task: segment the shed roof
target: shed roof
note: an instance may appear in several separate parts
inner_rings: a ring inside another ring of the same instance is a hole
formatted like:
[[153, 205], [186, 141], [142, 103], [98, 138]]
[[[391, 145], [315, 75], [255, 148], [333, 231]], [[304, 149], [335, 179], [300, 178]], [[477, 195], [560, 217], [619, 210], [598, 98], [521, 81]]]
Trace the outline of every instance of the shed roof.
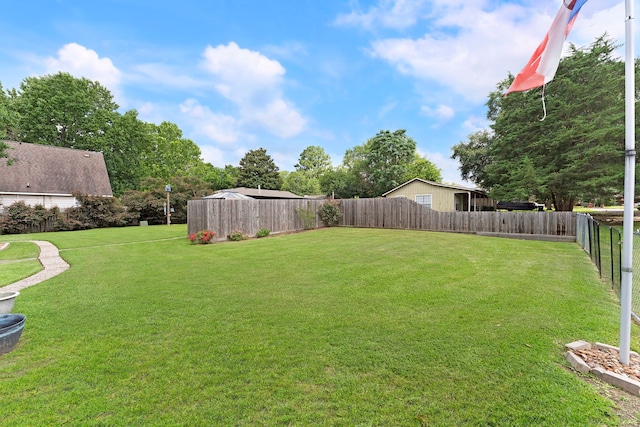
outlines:
[[222, 190], [224, 191], [219, 191], [211, 195], [203, 197], [202, 199], [220, 199], [241, 200], [252, 199], [252, 197], [246, 195], [231, 191], [227, 190]]
[[220, 190], [220, 192], [233, 192], [237, 193], [254, 198], [259, 199], [299, 199], [304, 198], [288, 191], [270, 190], [254, 188], [240, 187], [236, 188]]
[[44, 145], [9, 141], [4, 141], [8, 146], [7, 153], [13, 164], [8, 165], [8, 159], [0, 159], [0, 193], [65, 194], [70, 194], [74, 192], [97, 196], [112, 196], [112, 191], [103, 153]]

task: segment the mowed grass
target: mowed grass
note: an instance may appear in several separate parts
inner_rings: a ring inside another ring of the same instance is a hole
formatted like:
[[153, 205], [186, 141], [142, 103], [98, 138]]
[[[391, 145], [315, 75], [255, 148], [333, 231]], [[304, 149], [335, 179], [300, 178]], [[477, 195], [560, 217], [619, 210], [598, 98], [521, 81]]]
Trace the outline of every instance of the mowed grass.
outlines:
[[[42, 266], [37, 259], [39, 252], [39, 248], [35, 243], [25, 242], [15, 242], [6, 247], [4, 250], [0, 250], [0, 286], [4, 286], [30, 276], [42, 270]], [[2, 237], [0, 237], [0, 242], [2, 242]]]
[[[216, 426], [368, 426], [534, 425], [561, 426], [617, 425], [612, 404], [570, 370], [564, 360], [564, 344], [579, 339], [617, 344], [619, 331], [619, 308], [607, 286], [600, 281], [594, 266], [576, 244], [525, 241], [454, 234], [407, 231], [337, 228], [202, 246], [188, 244], [185, 227], [173, 225], [30, 235], [56, 244], [72, 268], [45, 283], [23, 290], [13, 310], [28, 315], [25, 330], [16, 350], [0, 357], [0, 390], [3, 425]], [[632, 343], [637, 348], [637, 328]]]

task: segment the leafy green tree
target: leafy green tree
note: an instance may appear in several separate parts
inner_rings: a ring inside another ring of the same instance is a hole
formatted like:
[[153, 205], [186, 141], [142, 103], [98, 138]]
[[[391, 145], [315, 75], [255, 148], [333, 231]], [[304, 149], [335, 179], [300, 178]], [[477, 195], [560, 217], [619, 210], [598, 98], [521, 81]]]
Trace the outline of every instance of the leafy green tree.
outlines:
[[183, 137], [182, 131], [176, 124], [164, 121], [159, 125], [151, 124], [147, 124], [147, 130], [149, 137], [149, 144], [142, 160], [143, 175], [147, 177], [160, 178], [167, 181], [170, 177], [191, 175], [203, 162], [200, 149], [194, 142]]
[[18, 114], [18, 125], [17, 136], [22, 141], [41, 144], [98, 151], [102, 149], [104, 136], [110, 130], [117, 115], [118, 106], [113, 100], [112, 94], [104, 87], [98, 83], [85, 78], [76, 78], [67, 73], [60, 72], [59, 74], [25, 78], [21, 84], [15, 100], [15, 107]]
[[166, 180], [162, 178], [149, 178], [142, 181], [141, 190], [131, 190], [122, 195], [122, 204], [140, 220], [147, 221], [151, 224], [166, 224], [165, 204], [166, 198], [165, 186], [171, 184], [170, 203], [174, 210], [171, 214], [171, 223], [186, 223], [187, 215], [187, 201], [202, 198], [211, 192], [209, 184], [200, 178], [192, 176], [176, 176]]
[[235, 187], [237, 179], [237, 168], [231, 165], [227, 165], [223, 168], [216, 167], [209, 163], [202, 162], [190, 170], [191, 174], [202, 179], [209, 184], [212, 191]]
[[[133, 110], [121, 115], [116, 111], [118, 107], [109, 91], [97, 82], [82, 78], [75, 78], [66, 72], [40, 77], [29, 77], [23, 80], [18, 91], [13, 91], [9, 105], [12, 114], [7, 121], [11, 124], [0, 123], [0, 128], [11, 129], [16, 139], [26, 142], [103, 152], [114, 194], [118, 195], [127, 189], [137, 188], [143, 175], [140, 166], [140, 160], [148, 143], [144, 123], [138, 119], [137, 112]], [[3, 116], [0, 106], [0, 122]], [[0, 100], [0, 105], [6, 103]]]
[[125, 114], [116, 116], [113, 125], [105, 137], [105, 145], [103, 151], [111, 185], [114, 195], [119, 196], [125, 191], [139, 188], [140, 182], [145, 177], [142, 165], [142, 160], [149, 144], [149, 137], [146, 123], [138, 119], [138, 114], [136, 110], [129, 110]]
[[371, 183], [374, 197], [379, 196], [402, 183], [407, 175], [408, 165], [415, 159], [416, 147], [416, 143], [413, 139], [406, 135], [406, 131], [402, 129], [393, 132], [387, 131], [381, 131], [368, 142], [369, 146], [368, 152], [365, 157], [365, 169], [368, 181]]
[[440, 169], [433, 163], [426, 158], [421, 156], [417, 153], [415, 153], [413, 161], [407, 165], [407, 171], [402, 181], [405, 182], [414, 178], [419, 178], [430, 181], [437, 182], [441, 182], [442, 178]]
[[279, 169], [263, 147], [258, 149], [248, 151], [240, 161], [239, 165], [237, 185], [242, 187], [255, 188], [259, 186], [264, 189], [279, 190], [282, 185], [282, 179], [279, 173]]
[[605, 199], [622, 191], [624, 170], [624, 65], [615, 55], [615, 44], [603, 35], [583, 51], [571, 45], [570, 55], [562, 60], [555, 78], [545, 89], [547, 117], [542, 122], [541, 89], [502, 96], [512, 79], [512, 75], [499, 83], [496, 90], [489, 95], [487, 116], [492, 123], [492, 133], [477, 134], [467, 142], [456, 146], [453, 153], [462, 163], [461, 171], [474, 179], [477, 184], [488, 190], [494, 199], [532, 199], [552, 202], [557, 211], [571, 211], [577, 199]]
[[482, 186], [486, 179], [485, 174], [486, 166], [490, 163], [490, 159], [488, 150], [493, 136], [492, 132], [487, 130], [481, 130], [468, 136], [467, 142], [457, 144], [452, 147], [453, 154], [450, 158], [457, 159], [460, 163], [460, 171], [462, 179], [473, 182]]
[[6, 158], [10, 156], [7, 150], [8, 146], [1, 140], [9, 139], [10, 140], [16, 139], [15, 134], [17, 127], [18, 119], [18, 115], [13, 106], [13, 98], [9, 97], [0, 83], [0, 158]]
[[339, 198], [343, 198], [366, 197], [368, 190], [364, 181], [360, 175], [356, 172], [343, 167], [326, 172], [320, 179], [320, 186], [322, 194]]
[[281, 174], [283, 181], [281, 189], [285, 191], [289, 191], [300, 196], [321, 194], [320, 183], [319, 179], [314, 177], [310, 177], [301, 171], [298, 170], [293, 172], [284, 172]]
[[298, 172], [301, 172], [310, 178], [314, 178], [316, 179], [320, 178], [323, 174], [331, 169], [332, 165], [330, 156], [326, 153], [322, 147], [318, 146], [309, 146], [304, 149], [300, 155], [298, 163], [294, 166]]

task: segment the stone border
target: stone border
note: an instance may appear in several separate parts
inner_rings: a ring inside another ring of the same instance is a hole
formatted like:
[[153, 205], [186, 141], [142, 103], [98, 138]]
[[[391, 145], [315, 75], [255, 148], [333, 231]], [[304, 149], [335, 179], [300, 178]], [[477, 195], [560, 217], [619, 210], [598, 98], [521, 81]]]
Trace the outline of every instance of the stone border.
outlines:
[[[640, 382], [623, 375], [612, 372], [600, 367], [591, 368], [582, 358], [576, 355], [573, 351], [582, 350], [588, 350], [594, 347], [588, 342], [580, 340], [565, 345], [567, 349], [566, 359], [576, 371], [587, 373], [591, 373], [601, 380], [609, 384], [622, 389], [636, 396], [640, 396]], [[595, 347], [600, 350], [614, 350], [619, 352], [620, 348], [596, 342]], [[631, 352], [632, 355], [639, 355], [635, 352]]]

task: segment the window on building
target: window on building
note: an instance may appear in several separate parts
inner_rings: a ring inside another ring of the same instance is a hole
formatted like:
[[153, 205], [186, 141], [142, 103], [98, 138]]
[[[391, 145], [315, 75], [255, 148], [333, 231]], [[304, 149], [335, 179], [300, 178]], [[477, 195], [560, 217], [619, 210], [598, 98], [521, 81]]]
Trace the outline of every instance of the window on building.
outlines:
[[432, 208], [432, 196], [431, 194], [428, 194], [424, 195], [416, 195], [416, 203], [417, 203], [429, 208]]

